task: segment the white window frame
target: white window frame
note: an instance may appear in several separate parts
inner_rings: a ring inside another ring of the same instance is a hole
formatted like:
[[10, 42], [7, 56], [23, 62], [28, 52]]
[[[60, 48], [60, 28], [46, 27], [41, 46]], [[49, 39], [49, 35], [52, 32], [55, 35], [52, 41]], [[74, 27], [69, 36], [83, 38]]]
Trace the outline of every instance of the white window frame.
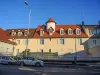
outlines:
[[73, 31], [70, 27], [68, 30], [68, 35], [72, 35], [73, 33]]
[[44, 45], [44, 39], [40, 39], [40, 44], [43, 45]]
[[65, 33], [64, 29], [62, 27], [60, 30], [60, 35], [64, 35]]
[[76, 34], [79, 35], [81, 34], [81, 29], [77, 28], [76, 30]]
[[26, 30], [24, 33], [24, 36], [27, 36], [28, 34], [28, 32]]
[[77, 40], [78, 44], [80, 44], [81, 46], [82, 42], [82, 39], [80, 38], [78, 39]]
[[[60, 39], [60, 44], [64, 45], [65, 44], [65, 40], [64, 39]], [[63, 40], [63, 44], [62, 42]]]
[[[18, 35], [18, 36], [21, 36], [21, 33], [19, 30]], [[19, 34], [20, 34], [20, 35], [19, 35]]]
[[97, 34], [100, 34], [100, 29], [97, 29]]
[[43, 29], [40, 29], [40, 36], [43, 36], [44, 34], [44, 33]]
[[11, 34], [11, 36], [14, 36], [16, 32], [12, 31]]

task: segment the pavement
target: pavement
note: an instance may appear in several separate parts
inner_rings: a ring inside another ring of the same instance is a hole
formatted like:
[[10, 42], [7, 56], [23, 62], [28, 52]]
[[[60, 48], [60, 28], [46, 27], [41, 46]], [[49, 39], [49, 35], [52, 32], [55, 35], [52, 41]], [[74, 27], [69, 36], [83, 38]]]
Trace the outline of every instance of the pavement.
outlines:
[[9, 65], [0, 65], [0, 75], [100, 75], [100, 67], [96, 67], [84, 66], [75, 66], [63, 67], [55, 66], [47, 65], [43, 67], [39, 67], [27, 66], [23, 66]]

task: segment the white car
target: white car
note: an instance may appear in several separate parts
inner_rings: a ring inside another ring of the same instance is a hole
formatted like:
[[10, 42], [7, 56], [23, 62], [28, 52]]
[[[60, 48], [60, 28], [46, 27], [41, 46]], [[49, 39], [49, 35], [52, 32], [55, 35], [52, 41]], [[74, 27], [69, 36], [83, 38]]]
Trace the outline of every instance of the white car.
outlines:
[[38, 67], [43, 66], [44, 66], [44, 62], [41, 60], [35, 58], [29, 57], [24, 57], [23, 59], [19, 61], [20, 65], [33, 65]]
[[16, 62], [14, 59], [8, 56], [0, 56], [0, 64], [15, 64]]

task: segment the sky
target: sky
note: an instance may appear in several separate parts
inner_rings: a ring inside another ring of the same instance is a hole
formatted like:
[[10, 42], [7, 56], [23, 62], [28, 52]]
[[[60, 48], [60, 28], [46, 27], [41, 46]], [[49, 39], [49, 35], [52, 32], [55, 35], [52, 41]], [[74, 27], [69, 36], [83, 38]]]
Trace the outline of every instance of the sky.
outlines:
[[[85, 24], [98, 24], [98, 22], [100, 19], [100, 0], [27, 0], [30, 8], [31, 8], [30, 27], [31, 28], [35, 28], [39, 25], [45, 24], [47, 20], [51, 17], [52, 18], [56, 21], [57, 24], [81, 24], [82, 20], [84, 20]], [[28, 8], [24, 3], [25, 0], [0, 0], [0, 27], [4, 29], [26, 28], [28, 27], [28, 20], [29, 10]]]

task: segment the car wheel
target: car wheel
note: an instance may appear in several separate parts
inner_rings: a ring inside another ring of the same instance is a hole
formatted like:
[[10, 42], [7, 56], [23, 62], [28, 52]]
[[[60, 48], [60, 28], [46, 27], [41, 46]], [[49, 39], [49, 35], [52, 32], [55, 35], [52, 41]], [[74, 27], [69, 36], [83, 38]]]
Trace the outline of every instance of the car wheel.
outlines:
[[24, 66], [24, 62], [20, 62], [20, 65], [23, 66]]
[[35, 64], [36, 67], [40, 67], [42, 65], [38, 62], [36, 63]]

